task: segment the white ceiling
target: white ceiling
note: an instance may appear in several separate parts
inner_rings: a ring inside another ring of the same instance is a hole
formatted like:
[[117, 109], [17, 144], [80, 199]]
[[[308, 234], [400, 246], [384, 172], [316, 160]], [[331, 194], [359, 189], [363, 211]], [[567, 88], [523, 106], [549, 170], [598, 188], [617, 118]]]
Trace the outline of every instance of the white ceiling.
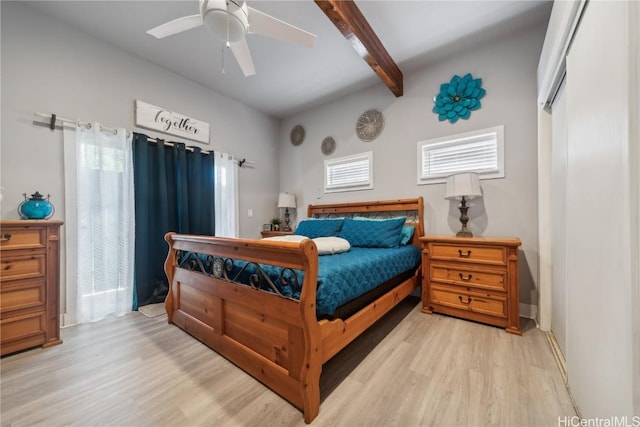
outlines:
[[[256, 76], [244, 77], [230, 52], [224, 54], [226, 74], [222, 74], [223, 42], [216, 39], [206, 28], [202, 27], [159, 40], [145, 33], [148, 29], [176, 18], [198, 13], [198, 0], [177, 1], [46, 1], [28, 2], [31, 6], [74, 27], [211, 89], [254, 107], [275, 117], [282, 118], [343, 95], [376, 84], [383, 84], [313, 1], [309, 0], [286, 1], [248, 0], [250, 6], [317, 35], [316, 47], [310, 49], [256, 35], [248, 35], [248, 42], [257, 72]], [[502, 37], [526, 25], [548, 19], [552, 2], [525, 0], [499, 1], [438, 1], [360, 0], [356, 3], [404, 74], [412, 69], [426, 64], [445, 52], [495, 37]]]

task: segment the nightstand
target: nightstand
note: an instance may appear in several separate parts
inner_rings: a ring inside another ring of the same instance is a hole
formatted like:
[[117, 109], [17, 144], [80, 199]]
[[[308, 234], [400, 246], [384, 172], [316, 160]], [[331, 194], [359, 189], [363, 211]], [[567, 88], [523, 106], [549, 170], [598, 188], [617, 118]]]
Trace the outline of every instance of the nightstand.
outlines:
[[520, 335], [519, 320], [518, 251], [521, 241], [516, 238], [466, 237], [444, 236], [425, 236], [420, 238], [423, 250], [422, 257], [423, 278], [422, 289], [422, 311], [429, 314], [436, 312], [505, 328], [507, 332]]
[[286, 231], [261, 231], [262, 238], [272, 237], [279, 236], [290, 235], [294, 234], [294, 231], [284, 232]]

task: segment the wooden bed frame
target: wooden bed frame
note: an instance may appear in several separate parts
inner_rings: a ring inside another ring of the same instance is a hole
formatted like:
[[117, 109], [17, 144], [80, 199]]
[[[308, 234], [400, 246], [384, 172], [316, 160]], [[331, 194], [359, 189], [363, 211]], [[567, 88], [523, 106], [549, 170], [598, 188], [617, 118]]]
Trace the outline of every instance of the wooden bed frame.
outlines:
[[[297, 243], [187, 235], [168, 233], [165, 238], [170, 247], [165, 266], [170, 288], [166, 301], [167, 320], [189, 333], [238, 366], [303, 411], [305, 423], [310, 423], [319, 414], [320, 398], [319, 383], [322, 365], [373, 324], [413, 291], [421, 282], [421, 270], [347, 319], [316, 320], [316, 286], [318, 270], [318, 257], [316, 245], [310, 239]], [[419, 237], [424, 234], [423, 202], [421, 198], [411, 199], [308, 206], [308, 217], [402, 215], [409, 212], [406, 223], [417, 226], [411, 243], [420, 247]], [[297, 269], [305, 271], [299, 301], [233, 281], [226, 273], [236, 260], [278, 266], [290, 271]], [[205, 275], [193, 265], [177, 264], [187, 253], [200, 254], [211, 267]]]

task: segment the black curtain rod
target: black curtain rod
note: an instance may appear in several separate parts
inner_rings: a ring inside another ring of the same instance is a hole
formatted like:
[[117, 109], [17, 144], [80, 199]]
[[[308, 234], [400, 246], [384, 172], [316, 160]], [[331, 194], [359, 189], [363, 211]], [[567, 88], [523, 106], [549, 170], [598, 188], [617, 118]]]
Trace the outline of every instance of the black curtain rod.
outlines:
[[[82, 122], [58, 116], [54, 113], [50, 114], [35, 112], [35, 115], [41, 118], [47, 119], [46, 125], [52, 130], [54, 130], [57, 122], [81, 125], [90, 128], [92, 123], [88, 122]], [[246, 166], [252, 168], [256, 166], [252, 163], [244, 158], [241, 160], [236, 160], [239, 167]], [[101, 125], [101, 130], [108, 131], [116, 133], [116, 129], [108, 128]], [[147, 136], [147, 140], [156, 144], [160, 138], [154, 138]], [[215, 153], [213, 150], [201, 150], [202, 153], [208, 154]], [[178, 142], [171, 142], [163, 140], [165, 144], [173, 146]], [[189, 151], [194, 151], [193, 147], [185, 144], [185, 149]], [[127, 131], [128, 136], [131, 131]]]

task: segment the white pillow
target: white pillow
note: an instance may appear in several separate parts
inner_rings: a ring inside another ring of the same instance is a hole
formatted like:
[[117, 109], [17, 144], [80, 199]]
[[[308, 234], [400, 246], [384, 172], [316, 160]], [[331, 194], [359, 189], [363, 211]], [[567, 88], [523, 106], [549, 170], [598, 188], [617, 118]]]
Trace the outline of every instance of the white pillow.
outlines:
[[341, 253], [349, 251], [350, 247], [349, 242], [345, 239], [338, 237], [320, 237], [312, 239], [316, 245], [318, 250], [318, 255], [328, 255]]
[[276, 236], [272, 237], [264, 238], [261, 240], [273, 241], [294, 242], [299, 242], [305, 239], [308, 239], [308, 237], [300, 235], [284, 235], [280, 236]]

